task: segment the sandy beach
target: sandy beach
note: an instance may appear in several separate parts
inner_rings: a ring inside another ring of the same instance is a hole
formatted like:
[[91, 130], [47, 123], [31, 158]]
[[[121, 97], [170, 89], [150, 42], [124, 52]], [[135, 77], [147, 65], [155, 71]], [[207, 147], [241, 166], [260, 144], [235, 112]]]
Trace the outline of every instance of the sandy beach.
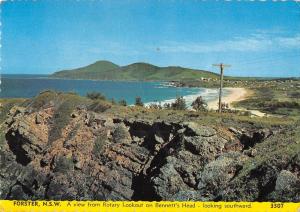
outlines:
[[[229, 106], [229, 108], [233, 108], [232, 105], [233, 101], [234, 102], [240, 101], [245, 99], [250, 95], [248, 90], [244, 88], [224, 88], [223, 90], [229, 91], [229, 94], [225, 96], [223, 96], [222, 101], [223, 102], [227, 103]], [[215, 110], [219, 109], [218, 108], [218, 100], [213, 100], [215, 101], [210, 101], [207, 103], [208, 109]]]

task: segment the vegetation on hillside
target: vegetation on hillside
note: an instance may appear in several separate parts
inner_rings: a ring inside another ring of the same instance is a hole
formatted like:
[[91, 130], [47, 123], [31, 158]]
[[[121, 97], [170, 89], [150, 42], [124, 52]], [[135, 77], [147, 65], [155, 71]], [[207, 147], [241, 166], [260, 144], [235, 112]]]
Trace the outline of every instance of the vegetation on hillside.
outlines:
[[10, 98], [6, 99], [0, 99], [0, 124], [6, 119], [7, 115], [12, 107], [15, 106], [22, 105], [22, 104], [25, 100], [26, 99], [21, 99]]
[[[196, 120], [205, 123], [226, 123], [230, 126], [231, 124], [235, 125], [237, 121], [239, 122], [253, 122], [255, 119], [258, 123], [271, 124], [289, 124], [299, 119], [300, 115], [299, 81], [261, 81], [259, 82], [253, 82], [247, 85], [254, 93], [246, 99], [239, 102], [235, 103], [234, 107], [244, 108], [250, 110], [258, 110], [266, 113], [269, 115], [278, 115], [278, 117], [258, 118], [251, 117], [249, 113], [223, 114], [219, 114], [214, 111], [205, 111], [205, 101], [201, 101], [200, 97], [195, 100], [192, 106], [197, 111], [186, 111], [187, 105], [182, 97], [177, 98], [175, 102], [162, 105], [150, 105], [146, 107], [126, 107], [128, 103], [123, 99], [113, 105], [110, 101], [106, 101], [104, 95], [93, 92], [89, 94], [89, 98], [85, 97], [81, 97], [73, 93], [63, 93], [51, 91], [44, 91], [34, 98], [26, 100], [22, 99], [1, 99], [1, 122], [3, 122], [9, 110], [15, 105], [19, 105], [25, 107], [30, 108], [30, 111], [37, 111], [43, 108], [53, 107], [55, 108], [53, 120], [51, 120], [53, 128], [50, 133], [51, 140], [59, 137], [62, 128], [68, 124], [69, 117], [73, 110], [79, 107], [87, 108], [89, 110], [100, 113], [108, 113], [113, 116], [130, 117], [140, 117], [154, 119], [159, 119], [173, 121], [182, 121], [194, 116]], [[136, 99], [138, 106], [143, 106], [142, 97]], [[284, 120], [281, 116], [285, 116]]]
[[119, 66], [111, 62], [107, 61], [98, 61], [94, 63], [84, 67], [70, 70], [65, 70], [57, 72], [56, 72], [51, 76], [59, 78], [82, 79], [98, 79], [99, 76], [105, 77], [107, 73], [109, 75], [108, 71], [119, 68]]
[[136, 80], [159, 81], [182, 80], [188, 80], [200, 78], [217, 78], [218, 74], [206, 71], [199, 70], [180, 67], [178, 66], [160, 67], [145, 63], [136, 63], [121, 67], [108, 61], [99, 61], [95, 63], [81, 68], [71, 70], [67, 70], [56, 72], [50, 76], [57, 78], [82, 79], [105, 80]]
[[95, 156], [100, 157], [101, 157], [101, 155], [103, 151], [105, 144], [106, 143], [108, 139], [106, 134], [104, 133], [100, 134], [102, 135], [97, 136], [95, 140], [94, 141], [93, 152]]
[[176, 110], [183, 110], [187, 109], [187, 107], [185, 99], [181, 96], [182, 97], [177, 97], [175, 101], [171, 104], [171, 109]]
[[[219, 75], [215, 73], [208, 71], [186, 68], [178, 66], [159, 67], [148, 63], [144, 63], [140, 62], [131, 64], [126, 66], [119, 66], [109, 61], [101, 60], [92, 64], [79, 68], [59, 71], [52, 74], [51, 77], [59, 78], [78, 79], [106, 80], [118, 80], [122, 81], [127, 80], [135, 80], [158, 81], [181, 81], [184, 85], [194, 87], [198, 87], [200, 82], [202, 87], [215, 87], [219, 85], [218, 81]], [[241, 82], [250, 81], [250, 82], [257, 81], [269, 81], [275, 78], [251, 77], [239, 77], [225, 76], [224, 79], [228, 81], [237, 81]], [[297, 78], [289, 78], [293, 80], [297, 80]]]
[[141, 97], [137, 96], [139, 97], [136, 97], [135, 102], [135, 106], [144, 106], [144, 102], [143, 104]]
[[199, 111], [204, 111], [206, 110], [207, 104], [201, 96], [198, 97], [193, 101], [191, 105], [194, 110]]
[[90, 92], [86, 94], [87, 98], [94, 100], [100, 99], [101, 100], [105, 100], [105, 96], [99, 92], [92, 91], [94, 92]]
[[[49, 143], [57, 139], [61, 136], [61, 130], [68, 125], [72, 112], [77, 108], [82, 108], [80, 107], [86, 108], [92, 111], [99, 112], [103, 112], [111, 107], [111, 103], [103, 100], [103, 96], [96, 93], [91, 93], [92, 98], [82, 97], [74, 93], [65, 93], [48, 90], [42, 92], [37, 96], [24, 102], [23, 102], [22, 106], [27, 108], [29, 112], [30, 111], [38, 111], [45, 108], [54, 107], [54, 115], [50, 121], [51, 127], [49, 134]], [[93, 98], [98, 96], [100, 98]]]
[[122, 99], [118, 102], [119, 104], [119, 105], [123, 106], [127, 106], [127, 104], [126, 100]]
[[300, 117], [300, 98], [297, 97], [300, 96], [299, 86], [300, 82], [295, 81], [294, 83], [292, 82], [278, 83], [277, 85], [267, 86], [252, 88], [253, 94], [248, 98], [235, 104], [236, 107], [242, 107], [247, 109], [258, 110], [270, 114], [274, 114], [288, 116]]

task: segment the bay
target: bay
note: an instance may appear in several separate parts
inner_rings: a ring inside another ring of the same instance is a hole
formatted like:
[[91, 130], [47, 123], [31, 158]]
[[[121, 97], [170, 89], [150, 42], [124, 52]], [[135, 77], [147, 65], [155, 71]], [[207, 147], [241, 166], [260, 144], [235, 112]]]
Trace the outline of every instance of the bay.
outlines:
[[33, 97], [46, 90], [52, 90], [64, 92], [74, 92], [84, 97], [89, 92], [95, 91], [100, 92], [109, 99], [113, 98], [117, 101], [124, 99], [126, 100], [128, 104], [133, 104], [135, 100], [135, 97], [140, 96], [145, 103], [159, 103], [171, 102], [179, 96], [184, 96], [184, 97], [189, 105], [197, 96], [202, 96], [207, 102], [216, 99], [218, 92], [216, 89], [175, 87], [171, 86], [166, 82], [148, 82], [126, 81], [106, 81], [84, 80], [62, 79], [52, 79], [45, 75], [23, 75], [2, 75], [1, 80], [1, 87], [0, 98], [28, 98]]

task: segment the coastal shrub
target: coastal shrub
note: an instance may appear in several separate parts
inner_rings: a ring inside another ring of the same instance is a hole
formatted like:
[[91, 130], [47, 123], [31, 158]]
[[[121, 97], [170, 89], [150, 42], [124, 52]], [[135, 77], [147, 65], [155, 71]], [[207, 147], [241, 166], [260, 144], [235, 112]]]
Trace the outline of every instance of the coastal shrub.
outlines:
[[0, 133], [0, 147], [4, 145], [6, 139], [5, 138], [5, 132], [4, 134], [3, 129], [0, 129], [1, 130]]
[[59, 156], [56, 161], [55, 164], [54, 170], [53, 170], [54, 172], [67, 173], [73, 169], [74, 168], [74, 164], [72, 158], [69, 158], [65, 156]]
[[78, 122], [72, 130], [71, 130], [67, 136], [67, 137], [64, 143], [68, 143], [66, 142], [72, 139], [76, 136], [78, 129], [79, 131], [80, 125]]
[[293, 108], [298, 109], [300, 108], [300, 104], [296, 102], [290, 101], [285, 101], [281, 102], [277, 101], [269, 101], [265, 102], [262, 102], [258, 105], [265, 108], [270, 111], [273, 111], [279, 108]]
[[249, 111], [238, 111], [238, 110], [234, 112], [237, 114], [243, 116], [250, 116], [253, 114]]
[[96, 102], [95, 102], [88, 106], [88, 110], [94, 111], [95, 112], [100, 113], [104, 112], [112, 107], [111, 104], [107, 103], [109, 102], [102, 101], [98, 101]]
[[126, 100], [122, 99], [119, 101], [119, 105], [123, 106], [127, 106], [127, 104]]
[[56, 99], [59, 94], [59, 93], [56, 92], [52, 90], [47, 90], [40, 92], [39, 95], [38, 95], [31, 100], [32, 101], [27, 102], [26, 106], [29, 107], [35, 111], [39, 110], [50, 105], [52, 101], [52, 104], [55, 99]]
[[175, 101], [175, 103], [174, 101], [171, 105], [171, 108], [175, 110], [185, 110], [187, 108], [185, 99], [181, 96], [182, 97], [177, 97]]
[[80, 95], [75, 91], [68, 91], [70, 92], [66, 92], [66, 94], [76, 95]]
[[300, 104], [296, 102], [290, 102], [286, 101], [284, 102], [274, 102], [266, 107], [266, 110], [277, 114], [284, 115], [299, 116], [300, 108]]
[[143, 104], [141, 97], [137, 96], [135, 100], [135, 106], [139, 106], [143, 107], [144, 106], [144, 102]]
[[207, 104], [202, 97], [203, 96], [200, 96], [196, 98], [195, 101], [193, 101], [191, 105], [194, 110], [199, 111], [206, 111]]
[[0, 123], [1, 123], [6, 119], [7, 115], [8, 114], [10, 110], [15, 104], [11, 102], [7, 103], [2, 103], [2, 106], [0, 108]]
[[112, 98], [111, 101], [112, 105], [116, 105], [116, 102], [114, 98]]
[[171, 109], [171, 104], [169, 103], [165, 103], [163, 106], [164, 109]]
[[86, 97], [93, 100], [105, 100], [106, 99], [104, 95], [99, 92], [98, 92], [92, 91], [94, 92], [90, 92], [86, 94]]
[[113, 137], [113, 141], [116, 142], [118, 142], [122, 140], [127, 138], [129, 133], [128, 132], [127, 128], [122, 124], [118, 124], [115, 129], [112, 136]]
[[224, 102], [222, 102], [221, 105], [221, 110], [225, 112], [229, 110], [229, 104]]
[[267, 87], [265, 88], [261, 88], [257, 90], [258, 94], [258, 97], [259, 95], [261, 99], [262, 97], [264, 101], [271, 101], [275, 96], [274, 97], [274, 92], [271, 88], [267, 88]]
[[151, 103], [149, 106], [150, 109], [162, 109], [162, 106], [159, 104]]
[[51, 123], [52, 121], [51, 127], [48, 138], [49, 142], [51, 142], [60, 138], [62, 129], [67, 126], [71, 118], [71, 114], [76, 107], [81, 104], [84, 104], [86, 99], [76, 95], [70, 94], [60, 94], [56, 97], [54, 101], [54, 105], [55, 109], [54, 110], [54, 115], [52, 116]]
[[95, 138], [94, 143], [93, 149], [93, 153], [96, 157], [100, 157], [104, 149], [105, 144], [108, 139], [106, 134], [103, 131], [103, 133]]
[[63, 102], [55, 111], [55, 112], [52, 118], [52, 127], [49, 134], [49, 142], [51, 142], [57, 139], [61, 136], [61, 130], [69, 123], [70, 117], [71, 112], [74, 110], [75, 106], [70, 102]]
[[292, 92], [287, 95], [292, 98], [300, 99], [300, 92], [298, 91], [294, 91], [296, 92]]

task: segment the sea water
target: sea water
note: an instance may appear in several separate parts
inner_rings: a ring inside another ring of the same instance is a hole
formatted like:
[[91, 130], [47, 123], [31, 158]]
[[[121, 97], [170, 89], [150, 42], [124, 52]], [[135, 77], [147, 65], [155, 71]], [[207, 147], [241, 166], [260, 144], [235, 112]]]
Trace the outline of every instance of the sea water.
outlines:
[[174, 101], [176, 97], [183, 96], [189, 106], [198, 96], [202, 96], [207, 101], [209, 101], [217, 99], [218, 93], [218, 89], [195, 88], [177, 87], [171, 86], [166, 82], [153, 82], [121, 81], [107, 81], [85, 80], [59, 79], [52, 79], [45, 75], [1, 75], [1, 87], [0, 98], [28, 98], [33, 97], [46, 90], [52, 90], [66, 92], [74, 92], [84, 96], [89, 92], [95, 91], [100, 92], [108, 99], [113, 99], [117, 101], [125, 99], [129, 105], [135, 103], [135, 97], [140, 96], [144, 103], [155, 103], [159, 104], [170, 103]]

